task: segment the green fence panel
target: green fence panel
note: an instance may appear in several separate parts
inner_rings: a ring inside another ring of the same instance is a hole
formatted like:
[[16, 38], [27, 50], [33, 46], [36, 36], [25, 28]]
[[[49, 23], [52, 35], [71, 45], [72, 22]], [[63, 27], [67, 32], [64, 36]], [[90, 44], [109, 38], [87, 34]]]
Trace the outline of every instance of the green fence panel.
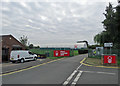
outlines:
[[78, 50], [76, 50], [68, 48], [36, 48], [38, 49], [34, 48], [36, 49], [30, 49], [30, 51], [34, 52], [32, 53], [41, 54], [49, 54], [49, 57], [54, 57], [54, 50], [70, 50], [70, 56], [73, 56], [78, 55]]
[[[103, 52], [103, 54], [112, 54], [116, 54], [117, 55], [117, 59], [119, 59], [120, 61], [120, 49], [111, 49], [111, 51], [107, 49], [104, 49]], [[96, 55], [94, 54], [92, 49], [89, 49], [88, 52], [88, 57], [91, 58], [99, 58], [100, 59], [102, 55], [102, 54], [100, 55]]]

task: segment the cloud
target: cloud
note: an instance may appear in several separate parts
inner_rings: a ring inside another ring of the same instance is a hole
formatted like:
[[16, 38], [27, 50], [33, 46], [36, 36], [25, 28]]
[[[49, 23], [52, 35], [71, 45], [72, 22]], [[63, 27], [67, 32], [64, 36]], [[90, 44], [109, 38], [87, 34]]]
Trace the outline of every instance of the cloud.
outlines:
[[33, 23], [33, 20], [29, 19], [27, 20], [31, 23]]
[[[88, 3], [88, 0], [80, 1], [73, 1], [65, 2], [67, 1], [59, 2], [58, 1], [48, 2], [50, 1], [46, 2], [47, 1], [41, 2], [34, 1], [32, 2], [7, 2], [2, 2], [3, 4], [1, 11], [2, 11], [3, 23], [2, 21], [3, 30], [3, 34], [12, 34], [18, 38], [23, 35], [27, 35], [29, 39], [30, 42], [35, 44], [36, 45], [41, 45], [46, 46], [47, 44], [54, 45], [62, 43], [65, 44], [72, 44], [76, 42], [78, 40], [88, 40], [89, 43], [92, 44], [94, 43], [93, 38], [95, 35], [103, 30], [102, 23], [101, 23], [104, 19], [103, 11], [104, 13], [106, 5], [107, 4], [108, 6], [108, 1], [106, 2], [99, 2], [95, 0], [92, 2]], [[114, 2], [112, 3], [116, 4], [116, 2]]]
[[48, 18], [44, 16], [40, 16], [40, 17], [42, 20], [46, 20]]

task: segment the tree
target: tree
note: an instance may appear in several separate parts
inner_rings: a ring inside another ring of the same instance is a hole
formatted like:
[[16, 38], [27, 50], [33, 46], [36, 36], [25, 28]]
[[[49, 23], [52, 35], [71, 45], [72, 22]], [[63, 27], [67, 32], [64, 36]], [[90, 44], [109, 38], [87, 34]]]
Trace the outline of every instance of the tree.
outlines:
[[27, 36], [22, 35], [24, 36], [20, 37], [20, 42], [25, 46], [27, 46], [28, 39]]
[[[116, 24], [116, 30], [115, 43], [115, 48], [116, 48], [120, 49], [120, 6], [119, 4], [116, 8], [116, 14], [115, 18]], [[120, 1], [119, 2], [120, 4]]]
[[29, 47], [30, 49], [34, 47], [33, 44], [30, 44]]
[[37, 46], [37, 48], [40, 48], [40, 46]]
[[97, 34], [94, 38], [94, 42], [98, 44], [101, 44], [100, 38], [101, 40], [101, 34]]
[[[106, 30], [106, 36], [105, 37], [107, 36], [109, 38], [109, 40], [107, 40], [108, 42], [113, 42], [114, 43], [115, 42], [115, 35], [116, 35], [116, 22], [115, 22], [115, 14], [116, 14], [114, 9], [113, 9], [112, 4], [110, 2], [108, 7], [107, 6], [105, 11], [106, 11], [106, 13], [103, 13], [106, 19], [102, 23], [103, 23], [103, 25], [105, 27], [105, 30]], [[106, 40], [105, 41], [106, 41]]]
[[[119, 16], [120, 12], [120, 8], [118, 7], [116, 8], [116, 12], [115, 10], [112, 6], [112, 5], [110, 2], [108, 7], [107, 5], [105, 12], [106, 10], [106, 13], [103, 13], [105, 17], [105, 19], [102, 23], [104, 27], [105, 30], [95, 36], [94, 39], [95, 42], [101, 44], [99, 45], [103, 45], [104, 42], [113, 42], [115, 48], [115, 44], [116, 45], [120, 43], [120, 25], [119, 27], [120, 23], [120, 14]], [[116, 48], [118, 48], [117, 46]]]
[[89, 45], [88, 48], [91, 49], [96, 49], [96, 47], [101, 47], [101, 45]]
[[40, 46], [36, 46], [33, 48], [40, 48]]

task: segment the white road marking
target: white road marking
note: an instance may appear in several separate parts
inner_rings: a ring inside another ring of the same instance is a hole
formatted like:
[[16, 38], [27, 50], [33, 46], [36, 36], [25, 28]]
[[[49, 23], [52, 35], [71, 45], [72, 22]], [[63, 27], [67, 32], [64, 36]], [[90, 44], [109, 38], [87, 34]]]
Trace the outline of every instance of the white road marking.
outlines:
[[63, 86], [66, 86], [70, 81], [77, 72], [78, 70], [82, 65], [81, 63], [77, 68], [75, 71], [74, 69], [74, 71], [67, 79], [63, 84]]
[[106, 72], [96, 72], [98, 73], [105, 74], [116, 75], [116, 73], [112, 73]]
[[78, 75], [76, 77], [72, 83], [72, 85], [70, 86], [75, 86], [81, 75], [83, 71], [79, 71]]
[[106, 72], [101, 72], [89, 71], [82, 71], [85, 72], [92, 73], [96, 73], [105, 74], [116, 75], [116, 73], [112, 73]]
[[67, 85], [72, 78], [76, 73], [78, 71], [75, 70], [67, 79], [63, 84], [65, 86]]
[[75, 70], [77, 70], [84, 64], [80, 64], [82, 65], [78, 66], [79, 67]]

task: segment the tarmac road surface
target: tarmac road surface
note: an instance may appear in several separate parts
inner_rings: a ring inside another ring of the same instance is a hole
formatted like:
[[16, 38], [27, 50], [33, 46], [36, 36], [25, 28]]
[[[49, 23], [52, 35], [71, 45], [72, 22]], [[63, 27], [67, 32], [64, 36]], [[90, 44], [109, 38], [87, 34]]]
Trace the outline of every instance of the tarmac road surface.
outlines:
[[77, 85], [80, 86], [80, 84], [112, 84], [108, 86], [113, 86], [113, 84], [118, 84], [118, 69], [106, 68], [104, 68], [88, 67], [81, 64], [80, 63], [83, 59], [87, 57], [87, 54], [82, 54], [84, 55], [80, 55], [72, 57], [61, 59], [45, 63], [41, 64], [43, 65], [34, 66], [34, 67], [11, 73], [9, 73], [5, 75], [2, 76], [2, 80], [3, 86], [5, 85], [3, 84], [41, 84], [40, 86], [43, 84], [50, 84], [68, 86], [68, 85], [73, 86]]

